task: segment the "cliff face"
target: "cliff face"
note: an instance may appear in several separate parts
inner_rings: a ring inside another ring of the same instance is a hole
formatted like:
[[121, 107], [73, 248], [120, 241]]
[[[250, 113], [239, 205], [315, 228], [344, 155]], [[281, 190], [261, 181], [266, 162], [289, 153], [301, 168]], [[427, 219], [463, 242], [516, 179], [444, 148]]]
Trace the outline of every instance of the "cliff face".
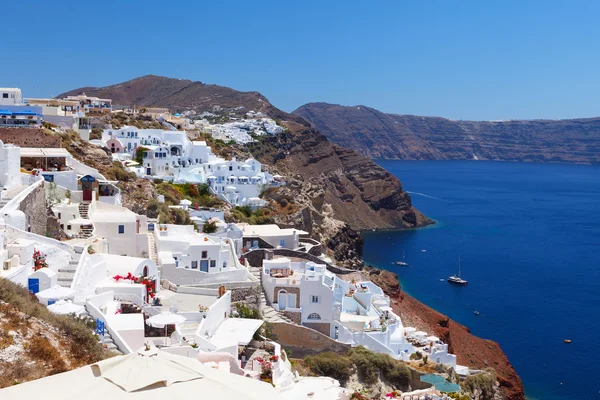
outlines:
[[355, 150], [370, 158], [419, 160], [436, 159], [468, 159], [491, 160], [577, 163], [600, 163], [600, 118], [561, 120], [468, 121], [457, 121], [436, 117], [424, 117], [408, 115], [387, 114], [365, 106], [348, 107], [324, 103], [308, 103], [293, 112], [305, 118], [324, 135], [334, 142]]
[[406, 326], [413, 326], [418, 329], [433, 333], [449, 345], [450, 352], [456, 354], [458, 364], [468, 366], [475, 369], [493, 368], [496, 372], [499, 385], [504, 398], [508, 400], [524, 400], [525, 396], [521, 380], [498, 344], [493, 341], [479, 338], [471, 334], [468, 328], [450, 319], [446, 316], [430, 308], [403, 292], [396, 274], [386, 271], [373, 269], [370, 273], [369, 278], [384, 290], [391, 299], [393, 311], [399, 315]]

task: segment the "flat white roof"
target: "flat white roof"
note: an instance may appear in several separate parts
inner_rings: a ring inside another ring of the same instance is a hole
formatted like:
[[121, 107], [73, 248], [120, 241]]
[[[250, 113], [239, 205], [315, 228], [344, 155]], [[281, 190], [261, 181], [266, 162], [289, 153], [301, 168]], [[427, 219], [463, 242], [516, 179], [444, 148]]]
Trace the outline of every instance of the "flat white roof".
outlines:
[[256, 225], [251, 225], [244, 223], [240, 223], [236, 225], [243, 231], [243, 236], [271, 236], [290, 235], [294, 234], [305, 235], [309, 233], [299, 229], [289, 228], [281, 229], [278, 225], [274, 224]]
[[66, 149], [62, 148], [34, 148], [20, 147], [20, 156], [23, 157], [71, 157], [71, 155]]
[[246, 345], [252, 340], [254, 334], [265, 321], [256, 319], [228, 318], [217, 329], [210, 340], [210, 342], [214, 344], [218, 347], [225, 347], [233, 344]]

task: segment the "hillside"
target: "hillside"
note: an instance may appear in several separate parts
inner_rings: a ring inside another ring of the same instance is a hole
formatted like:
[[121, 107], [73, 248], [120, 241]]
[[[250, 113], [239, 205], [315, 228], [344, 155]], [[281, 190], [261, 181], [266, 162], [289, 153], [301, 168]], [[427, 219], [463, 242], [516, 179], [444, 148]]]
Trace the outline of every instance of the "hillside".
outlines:
[[37, 298], [26, 289], [0, 277], [0, 388], [62, 372], [83, 366], [113, 355], [105, 350], [94, 335], [91, 326], [73, 317], [55, 315], [38, 302]]
[[600, 118], [561, 120], [466, 121], [457, 121], [436, 117], [425, 117], [409, 115], [386, 114], [375, 109], [363, 106], [350, 107], [324, 103], [309, 103], [298, 108], [294, 113], [308, 120], [317, 129], [330, 140], [355, 150], [372, 159], [443, 160], [488, 160], [579, 163], [591, 164], [600, 163]]
[[297, 204], [296, 211], [277, 222], [299, 227], [322, 237], [322, 221], [332, 219], [346, 223], [353, 229], [396, 228], [412, 228], [432, 223], [412, 207], [410, 197], [404, 192], [398, 179], [365, 157], [353, 151], [334, 145], [307, 123], [303, 118], [283, 112], [270, 104], [266, 98], [256, 92], [240, 92], [229, 88], [197, 82], [148, 75], [137, 79], [102, 88], [82, 88], [69, 91], [59, 96], [83, 93], [95, 96], [113, 99], [113, 104], [167, 107], [175, 111], [191, 111], [198, 112], [219, 110], [231, 116], [241, 115], [249, 111], [262, 112], [288, 128], [285, 133], [267, 137], [245, 149], [260, 161], [273, 166], [274, 170], [289, 178], [290, 184], [278, 195], [295, 199]]

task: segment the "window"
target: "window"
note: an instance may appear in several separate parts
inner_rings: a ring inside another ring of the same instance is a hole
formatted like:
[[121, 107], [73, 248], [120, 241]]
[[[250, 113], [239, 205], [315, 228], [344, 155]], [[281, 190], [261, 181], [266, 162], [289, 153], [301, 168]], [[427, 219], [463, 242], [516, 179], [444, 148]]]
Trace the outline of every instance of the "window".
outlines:
[[320, 303], [320, 299], [319, 296], [313, 296], [315, 295], [311, 296], [311, 303], [315, 304], [316, 303]]
[[309, 320], [320, 320], [321, 318], [319, 314], [317, 313], [312, 313], [306, 318]]
[[280, 241], [280, 247], [284, 247], [285, 245], [285, 241], [286, 240], [282, 239]]
[[201, 258], [205, 259], [206, 257], [207, 259], [207, 251], [202, 251], [201, 255], [202, 254]]
[[120, 234], [124, 234], [124, 225], [119, 225], [118, 228], [118, 233]]
[[227, 268], [227, 261], [224, 261], [223, 264], [223, 268]]
[[191, 264], [191, 268], [193, 269], [197, 269], [198, 267], [198, 262], [196, 261], [192, 261]]
[[58, 213], [58, 219], [61, 219], [61, 213]]
[[71, 230], [71, 225], [67, 225], [67, 230]]
[[9, 98], [8, 93], [3, 93], [3, 98]]
[[210, 268], [215, 268], [216, 266], [216, 260], [210, 260]]
[[230, 172], [231, 170], [232, 172], [233, 168], [230, 164], [229, 169]]

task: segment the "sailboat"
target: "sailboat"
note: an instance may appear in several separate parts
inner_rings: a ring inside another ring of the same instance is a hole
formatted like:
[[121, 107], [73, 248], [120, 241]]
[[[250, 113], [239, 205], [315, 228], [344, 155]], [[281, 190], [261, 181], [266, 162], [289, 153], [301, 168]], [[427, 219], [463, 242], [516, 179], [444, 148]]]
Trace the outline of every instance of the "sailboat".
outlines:
[[405, 262], [405, 258], [404, 249], [403, 250], [403, 254], [402, 261], [396, 261], [395, 264], [399, 266], [409, 266], [409, 264]]
[[457, 275], [452, 275], [452, 276], [448, 278], [448, 282], [451, 283], [463, 285], [467, 285], [468, 283], [467, 281], [461, 278], [460, 267], [460, 255], [459, 258], [459, 270]]

